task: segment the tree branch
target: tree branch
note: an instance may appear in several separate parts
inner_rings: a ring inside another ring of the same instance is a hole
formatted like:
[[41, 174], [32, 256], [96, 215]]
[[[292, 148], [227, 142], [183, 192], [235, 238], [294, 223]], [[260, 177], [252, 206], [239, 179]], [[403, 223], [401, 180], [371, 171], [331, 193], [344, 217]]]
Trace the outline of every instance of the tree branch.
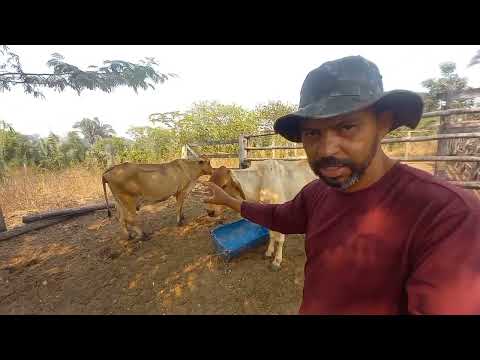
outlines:
[[1, 80], [2, 83], [12, 83], [16, 84], [29, 83], [26, 81], [22, 81], [6, 80]]
[[27, 76], [60, 76], [67, 75], [72, 73], [74, 72], [65, 72], [57, 74], [53, 73], [45, 74], [47, 73], [22, 73], [17, 72], [13, 73], [0, 73], [0, 76], [9, 76], [13, 75], [20, 76], [20, 75]]

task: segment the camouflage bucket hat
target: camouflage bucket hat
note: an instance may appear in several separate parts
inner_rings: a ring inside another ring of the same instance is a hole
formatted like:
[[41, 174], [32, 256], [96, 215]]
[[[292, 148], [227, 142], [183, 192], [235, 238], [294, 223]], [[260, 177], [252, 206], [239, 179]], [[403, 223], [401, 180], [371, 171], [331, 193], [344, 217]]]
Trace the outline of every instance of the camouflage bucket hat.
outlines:
[[394, 116], [393, 130], [401, 126], [407, 126], [413, 129], [417, 126], [421, 118], [423, 110], [423, 99], [414, 92], [403, 90], [383, 91], [382, 77], [376, 65], [360, 56], [352, 56], [325, 63], [308, 74], [303, 83], [300, 96], [299, 110], [276, 120], [274, 127], [274, 131], [292, 142], [301, 142], [300, 125], [303, 119], [325, 119], [358, 111], [373, 105], [380, 111], [392, 111]]

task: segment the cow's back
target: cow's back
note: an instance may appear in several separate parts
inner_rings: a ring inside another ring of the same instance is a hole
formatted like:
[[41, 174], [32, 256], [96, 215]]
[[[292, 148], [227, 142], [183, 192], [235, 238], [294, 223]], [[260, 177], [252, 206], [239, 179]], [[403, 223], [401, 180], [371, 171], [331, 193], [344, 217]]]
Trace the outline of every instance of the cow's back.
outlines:
[[176, 193], [183, 184], [184, 180], [182, 176], [183, 170], [178, 161], [175, 160], [170, 162], [161, 164], [143, 164], [123, 163], [113, 167], [106, 172], [104, 176], [107, 180], [111, 188], [115, 188], [119, 192], [124, 192], [136, 196], [141, 196], [147, 199], [163, 199]]
[[264, 202], [281, 203], [293, 199], [305, 185], [316, 179], [315, 175], [311, 170], [308, 164], [307, 160], [296, 160], [292, 161], [284, 160], [267, 160], [254, 163], [251, 168], [257, 170], [260, 177], [260, 191], [259, 200]]

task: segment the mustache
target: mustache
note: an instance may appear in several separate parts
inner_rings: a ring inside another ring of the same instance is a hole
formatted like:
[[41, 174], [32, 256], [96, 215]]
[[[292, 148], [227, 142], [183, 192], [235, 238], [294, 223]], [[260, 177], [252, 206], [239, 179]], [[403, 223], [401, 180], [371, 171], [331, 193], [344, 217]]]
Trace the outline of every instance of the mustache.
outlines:
[[318, 159], [312, 161], [311, 164], [315, 169], [320, 169], [328, 167], [339, 166], [345, 166], [351, 168], [355, 167], [355, 166], [351, 160], [345, 159], [340, 159], [330, 156], [329, 157], [325, 157]]

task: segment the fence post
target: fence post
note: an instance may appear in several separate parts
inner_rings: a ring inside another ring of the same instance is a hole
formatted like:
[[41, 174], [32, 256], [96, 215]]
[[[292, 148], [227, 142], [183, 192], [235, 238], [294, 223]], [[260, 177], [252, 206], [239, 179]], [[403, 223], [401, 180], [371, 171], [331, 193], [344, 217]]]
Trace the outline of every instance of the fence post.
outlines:
[[[406, 142], [406, 146], [405, 153], [406, 151], [405, 157], [408, 158], [409, 158], [410, 150], [410, 142]], [[411, 137], [411, 131], [408, 131], [408, 137]]]
[[201, 157], [187, 144], [186, 143], [187, 155], [188, 158], [188, 152], [193, 155], [193, 156], [195, 159], [199, 159]]
[[0, 232], [3, 232], [7, 230], [6, 224], [4, 219], [3, 212], [1, 206], [0, 207]]
[[[276, 158], [277, 157], [277, 153], [276, 149], [273, 149], [272, 152], [272, 158]], [[276, 145], [276, 138], [274, 135], [272, 143], [272, 147], [275, 147]]]
[[181, 158], [184, 159], [188, 159], [188, 153], [186, 145], [183, 145], [181, 151]]
[[239, 167], [242, 169], [249, 167], [246, 161], [247, 156], [247, 152], [246, 148], [248, 145], [248, 140], [244, 135], [240, 135], [239, 138]]

